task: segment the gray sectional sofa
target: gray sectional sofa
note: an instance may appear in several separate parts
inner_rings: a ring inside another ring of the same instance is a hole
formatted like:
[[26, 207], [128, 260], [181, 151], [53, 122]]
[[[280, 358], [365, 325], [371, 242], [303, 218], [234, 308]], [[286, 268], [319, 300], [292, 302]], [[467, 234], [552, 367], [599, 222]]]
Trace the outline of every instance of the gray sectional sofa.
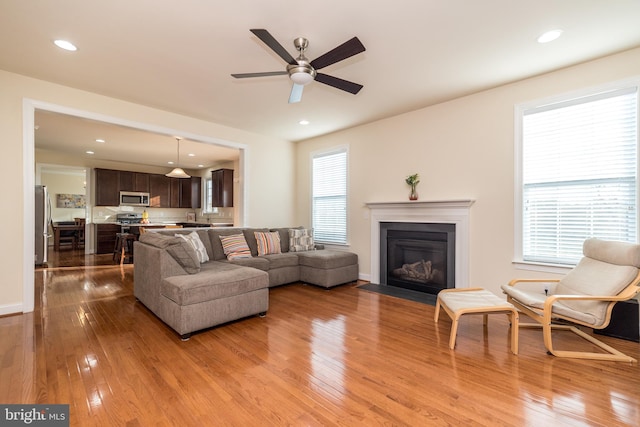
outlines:
[[[134, 296], [183, 338], [188, 339], [193, 332], [257, 314], [264, 315], [268, 309], [268, 288], [299, 281], [327, 288], [358, 280], [358, 260], [356, 254], [343, 251], [320, 249], [291, 252], [289, 245], [289, 228], [266, 229], [248, 228], [196, 228], [192, 229], [164, 229], [149, 231], [140, 236], [140, 240], [134, 243]], [[243, 234], [252, 257], [231, 260], [227, 259], [220, 236], [238, 235]], [[258, 243], [255, 236], [255, 232], [262, 233], [277, 232], [279, 237], [279, 253], [258, 256]], [[175, 234], [190, 235], [195, 231], [209, 260], [204, 263], [190, 243]]]

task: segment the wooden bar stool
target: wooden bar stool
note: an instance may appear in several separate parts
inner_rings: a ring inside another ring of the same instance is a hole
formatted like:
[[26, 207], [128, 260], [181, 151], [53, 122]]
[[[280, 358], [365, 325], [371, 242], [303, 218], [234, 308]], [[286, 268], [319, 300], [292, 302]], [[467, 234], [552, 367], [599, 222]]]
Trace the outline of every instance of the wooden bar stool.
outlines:
[[130, 260], [133, 264], [133, 243], [135, 240], [135, 235], [130, 233], [116, 233], [116, 240], [114, 248], [113, 257], [114, 262], [119, 261], [120, 265], [124, 264], [125, 260]]

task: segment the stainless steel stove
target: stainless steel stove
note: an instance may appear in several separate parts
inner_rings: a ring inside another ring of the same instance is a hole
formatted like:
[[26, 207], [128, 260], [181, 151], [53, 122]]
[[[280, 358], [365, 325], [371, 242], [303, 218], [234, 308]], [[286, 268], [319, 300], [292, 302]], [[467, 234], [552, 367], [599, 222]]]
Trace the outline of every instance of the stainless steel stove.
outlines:
[[123, 225], [138, 224], [141, 222], [142, 218], [142, 214], [138, 213], [119, 213], [116, 217], [116, 222], [119, 224]]

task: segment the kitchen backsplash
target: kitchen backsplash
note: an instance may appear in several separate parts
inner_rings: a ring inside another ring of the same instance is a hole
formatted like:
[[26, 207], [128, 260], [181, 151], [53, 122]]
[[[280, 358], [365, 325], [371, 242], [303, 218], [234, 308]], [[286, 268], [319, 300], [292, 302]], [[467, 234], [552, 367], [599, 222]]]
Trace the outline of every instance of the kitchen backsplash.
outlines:
[[149, 222], [153, 223], [170, 222], [185, 222], [189, 220], [188, 214], [195, 215], [195, 222], [216, 223], [233, 223], [234, 212], [234, 208], [217, 208], [217, 211], [209, 213], [204, 213], [199, 209], [155, 208], [131, 207], [123, 206], [119, 207], [97, 206], [93, 207], [92, 218], [92, 222], [99, 223], [115, 222], [117, 214], [130, 212], [141, 213], [146, 210], [149, 216]]

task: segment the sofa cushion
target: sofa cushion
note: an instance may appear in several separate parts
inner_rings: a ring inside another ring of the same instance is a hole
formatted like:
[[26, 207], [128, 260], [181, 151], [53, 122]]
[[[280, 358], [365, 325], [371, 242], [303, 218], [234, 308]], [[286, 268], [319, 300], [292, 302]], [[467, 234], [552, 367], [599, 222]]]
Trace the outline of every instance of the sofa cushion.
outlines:
[[299, 252], [313, 250], [315, 249], [312, 229], [289, 229], [289, 250], [292, 252]]
[[178, 232], [175, 236], [183, 239], [192, 245], [194, 248], [198, 257], [199, 262], [202, 263], [210, 260], [206, 249], [197, 232], [194, 231], [188, 234], [180, 234]]
[[263, 258], [269, 261], [269, 269], [275, 269], [279, 268], [286, 267], [298, 266], [299, 261], [297, 255], [292, 253], [281, 253], [279, 254], [273, 254], [264, 256]]
[[269, 271], [270, 267], [269, 261], [263, 257], [252, 257], [250, 258], [245, 258], [235, 259], [229, 262], [235, 265], [256, 268], [265, 271]]
[[257, 244], [257, 252], [258, 256], [262, 256], [272, 254], [277, 254], [281, 253], [280, 237], [278, 232], [254, 232]]
[[192, 274], [198, 273], [200, 270], [200, 263], [195, 250], [192, 245], [183, 239], [178, 237], [165, 235], [165, 234], [150, 232], [152, 233], [145, 233], [140, 236], [140, 242], [166, 250], [180, 265], [187, 273]]
[[297, 254], [299, 261], [299, 265], [322, 269], [333, 269], [352, 265], [356, 265], [358, 261], [355, 253], [339, 251], [325, 250], [320, 250], [314, 251], [301, 252]]
[[234, 234], [232, 235], [224, 236], [220, 236], [220, 238], [224, 252], [228, 260], [232, 260], [244, 258], [251, 258], [252, 256], [248, 245], [245, 239], [244, 234]]
[[250, 249], [251, 253], [254, 257], [258, 255], [257, 240], [256, 242], [255, 232], [269, 232], [269, 230], [265, 228], [258, 228], [254, 229], [252, 228], [248, 228], [242, 230], [248, 245]]
[[268, 274], [259, 270], [240, 267], [229, 263], [210, 262], [203, 264], [200, 274], [176, 276], [165, 278], [160, 285], [160, 293], [179, 305], [188, 305], [247, 293], [259, 289], [266, 288], [268, 284]]

